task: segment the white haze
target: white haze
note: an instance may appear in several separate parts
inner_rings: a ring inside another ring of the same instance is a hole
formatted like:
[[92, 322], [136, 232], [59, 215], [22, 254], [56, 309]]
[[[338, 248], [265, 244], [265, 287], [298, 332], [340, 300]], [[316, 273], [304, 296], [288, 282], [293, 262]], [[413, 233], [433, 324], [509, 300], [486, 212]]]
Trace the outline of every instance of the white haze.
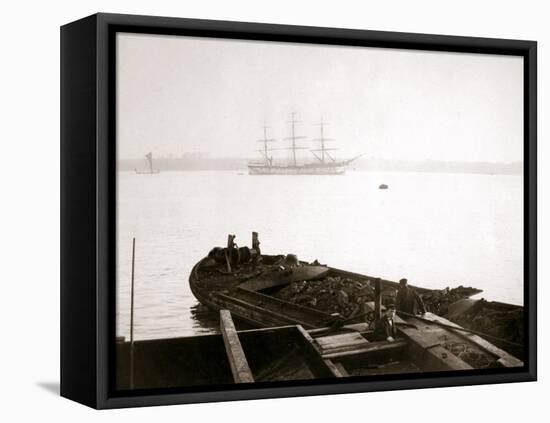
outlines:
[[507, 162], [523, 160], [523, 61], [522, 57], [285, 43], [135, 34], [119, 34], [117, 40], [118, 158], [138, 158], [152, 150], [156, 155], [180, 155], [186, 152], [204, 152], [214, 156], [253, 158], [257, 139], [261, 139], [264, 120], [270, 127], [268, 136], [280, 140], [279, 147], [287, 146], [282, 139], [289, 136], [289, 114], [296, 111], [301, 122], [297, 127], [297, 134], [309, 137], [301, 143], [312, 148], [311, 138], [319, 137], [317, 123], [322, 118], [330, 123], [325, 135], [335, 139], [340, 156], [350, 157], [358, 154], [387, 159]]

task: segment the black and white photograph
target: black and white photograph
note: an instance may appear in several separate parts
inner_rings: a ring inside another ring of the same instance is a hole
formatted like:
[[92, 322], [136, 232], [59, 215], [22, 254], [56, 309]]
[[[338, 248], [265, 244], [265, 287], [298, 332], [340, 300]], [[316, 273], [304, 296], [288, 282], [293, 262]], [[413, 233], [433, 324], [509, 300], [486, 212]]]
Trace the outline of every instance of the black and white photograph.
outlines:
[[550, 29], [545, 2], [402, 0], [382, 1], [234, 0], [94, 0], [43, 2], [6, 2], [2, 26], [2, 243], [2, 421], [104, 423], [290, 423], [303, 420], [313, 423], [392, 422], [450, 423], [543, 421], [550, 387], [550, 367], [545, 362], [550, 346], [549, 260], [550, 166]]
[[154, 34], [121, 31], [116, 34], [116, 390], [183, 388], [343, 379], [367, 381], [409, 375], [523, 369], [525, 356], [525, 294], [524, 56]]

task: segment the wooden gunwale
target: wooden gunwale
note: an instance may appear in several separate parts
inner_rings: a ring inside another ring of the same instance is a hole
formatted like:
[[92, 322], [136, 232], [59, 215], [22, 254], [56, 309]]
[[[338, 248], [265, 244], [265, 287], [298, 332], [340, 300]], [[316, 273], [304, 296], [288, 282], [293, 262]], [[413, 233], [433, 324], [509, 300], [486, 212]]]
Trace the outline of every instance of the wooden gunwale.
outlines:
[[245, 309], [249, 309], [266, 315], [274, 318], [281, 321], [284, 324], [299, 324], [304, 325], [308, 327], [316, 327], [306, 322], [301, 321], [297, 319], [288, 317], [284, 315], [279, 314], [268, 309], [264, 308], [225, 294], [220, 293], [216, 293], [215, 296], [223, 299], [227, 301], [227, 305], [234, 303], [241, 306]]

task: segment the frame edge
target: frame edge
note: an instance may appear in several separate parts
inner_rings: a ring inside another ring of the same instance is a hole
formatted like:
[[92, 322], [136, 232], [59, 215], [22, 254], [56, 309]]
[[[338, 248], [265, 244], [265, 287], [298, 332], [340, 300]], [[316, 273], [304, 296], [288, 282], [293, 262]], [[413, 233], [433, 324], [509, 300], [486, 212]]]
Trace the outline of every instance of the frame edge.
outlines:
[[91, 407], [96, 407], [96, 344], [97, 340], [96, 317], [96, 254], [94, 249], [96, 244], [96, 202], [95, 198], [96, 154], [95, 140], [96, 128], [96, 16], [92, 15], [61, 27], [60, 36], [60, 66], [61, 70], [60, 91], [61, 102], [60, 117], [60, 148], [61, 152], [60, 181], [61, 196], [60, 209], [61, 244], [60, 259], [60, 395]]

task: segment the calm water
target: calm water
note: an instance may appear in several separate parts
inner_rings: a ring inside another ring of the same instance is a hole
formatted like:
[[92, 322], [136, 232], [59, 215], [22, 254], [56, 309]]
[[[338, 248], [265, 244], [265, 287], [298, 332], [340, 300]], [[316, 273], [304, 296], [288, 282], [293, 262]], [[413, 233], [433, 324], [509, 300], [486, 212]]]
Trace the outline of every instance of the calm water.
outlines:
[[[301, 259], [310, 261], [315, 259], [335, 267], [394, 280], [407, 276], [410, 283], [430, 288], [463, 285], [482, 288], [484, 298], [523, 305], [523, 181], [521, 176], [504, 176], [453, 174], [350, 172], [344, 176], [249, 176], [245, 173], [213, 171], [209, 172], [166, 172], [156, 175], [138, 175], [128, 172], [119, 172], [118, 211], [117, 330], [119, 335], [129, 336], [130, 273], [132, 236], [136, 238], [135, 319], [135, 339], [142, 339], [191, 335], [212, 332], [212, 328], [193, 317], [192, 309], [197, 303], [188, 286], [188, 277], [192, 266], [214, 246], [224, 246], [229, 233], [236, 234], [238, 245], [250, 245], [251, 231], [259, 232], [263, 252], [268, 254], [295, 253]], [[390, 190], [378, 190], [380, 183], [389, 184]]]

